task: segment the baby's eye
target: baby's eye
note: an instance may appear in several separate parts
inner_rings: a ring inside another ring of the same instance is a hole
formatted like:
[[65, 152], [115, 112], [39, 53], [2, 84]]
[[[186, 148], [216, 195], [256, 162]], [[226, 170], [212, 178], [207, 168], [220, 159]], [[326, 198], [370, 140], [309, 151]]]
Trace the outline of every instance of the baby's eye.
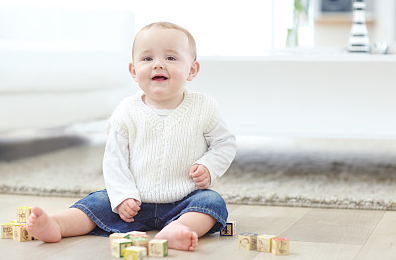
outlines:
[[173, 61], [177, 59], [176, 58], [172, 56], [170, 56], [165, 59], [169, 60]]
[[150, 57], [146, 57], [142, 58], [142, 61], [150, 61], [153, 59]]

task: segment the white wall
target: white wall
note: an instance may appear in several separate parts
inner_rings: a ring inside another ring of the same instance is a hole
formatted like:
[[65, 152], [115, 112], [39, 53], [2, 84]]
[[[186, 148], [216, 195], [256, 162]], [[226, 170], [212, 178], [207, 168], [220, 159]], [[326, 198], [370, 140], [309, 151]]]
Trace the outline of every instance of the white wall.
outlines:
[[380, 1], [375, 1], [376, 19], [374, 31], [374, 37], [377, 41], [388, 42], [386, 43], [396, 42], [396, 0], [382, 0]]
[[359, 55], [340, 54], [327, 56], [319, 55], [273, 56], [251, 59], [206, 58], [201, 60], [201, 71], [197, 78], [188, 85], [191, 90], [209, 93], [217, 99], [221, 107], [222, 116], [234, 132], [238, 134], [278, 135], [297, 136], [340, 137], [396, 138], [396, 122], [395, 118], [396, 104], [396, 55], [380, 56], [367, 54]]

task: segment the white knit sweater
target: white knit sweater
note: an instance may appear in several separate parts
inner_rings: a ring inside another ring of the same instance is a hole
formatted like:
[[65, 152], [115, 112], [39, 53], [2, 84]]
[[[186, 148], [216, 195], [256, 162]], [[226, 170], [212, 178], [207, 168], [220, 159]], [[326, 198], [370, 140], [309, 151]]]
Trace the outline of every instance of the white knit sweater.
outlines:
[[171, 114], [165, 117], [160, 117], [142, 102], [142, 92], [133, 96], [126, 98], [116, 109], [110, 119], [111, 127], [129, 140], [129, 168], [135, 182], [141, 201], [145, 202], [166, 203], [172, 202], [182, 199], [197, 188], [188, 173], [191, 166], [202, 158], [209, 147], [204, 137], [218, 122], [218, 109], [215, 101], [203, 93], [186, 93], [183, 101]]

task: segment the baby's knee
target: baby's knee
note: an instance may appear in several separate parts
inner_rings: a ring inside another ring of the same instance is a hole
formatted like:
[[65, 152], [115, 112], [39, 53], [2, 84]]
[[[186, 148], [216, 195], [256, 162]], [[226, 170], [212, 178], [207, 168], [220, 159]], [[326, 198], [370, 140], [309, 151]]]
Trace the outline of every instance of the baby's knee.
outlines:
[[217, 208], [226, 208], [226, 204], [224, 200], [221, 196], [220, 194], [215, 191], [208, 189], [204, 190], [200, 190], [196, 195], [196, 197], [195, 199], [199, 201], [201, 203], [207, 205], [205, 206], [209, 206]]
[[105, 189], [100, 191], [92, 192], [84, 198], [76, 202], [75, 205], [83, 205], [84, 208], [92, 208], [97, 209], [94, 211], [100, 212], [104, 212], [109, 210], [109, 208], [111, 212], [111, 206], [109, 198]]

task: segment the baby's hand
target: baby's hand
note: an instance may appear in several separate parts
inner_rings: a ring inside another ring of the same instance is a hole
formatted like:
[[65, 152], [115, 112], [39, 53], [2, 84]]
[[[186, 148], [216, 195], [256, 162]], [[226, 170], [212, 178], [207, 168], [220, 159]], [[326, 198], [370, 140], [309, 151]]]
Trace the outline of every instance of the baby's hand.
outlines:
[[207, 168], [203, 165], [198, 164], [194, 164], [190, 169], [189, 176], [190, 174], [190, 176], [196, 184], [196, 186], [200, 189], [206, 189], [210, 186], [211, 182], [211, 177], [209, 172]]
[[133, 217], [136, 216], [140, 208], [141, 203], [137, 200], [130, 198], [125, 200], [117, 207], [117, 209], [118, 213], [122, 219], [126, 222], [132, 222], [134, 221]]

